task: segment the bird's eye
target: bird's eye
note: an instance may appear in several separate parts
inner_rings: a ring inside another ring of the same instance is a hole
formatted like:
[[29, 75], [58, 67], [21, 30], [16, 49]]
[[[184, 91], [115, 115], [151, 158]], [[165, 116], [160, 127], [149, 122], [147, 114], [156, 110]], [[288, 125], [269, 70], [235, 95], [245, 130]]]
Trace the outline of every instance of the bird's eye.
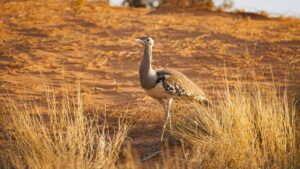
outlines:
[[151, 40], [147, 39], [147, 43], [148, 42]]

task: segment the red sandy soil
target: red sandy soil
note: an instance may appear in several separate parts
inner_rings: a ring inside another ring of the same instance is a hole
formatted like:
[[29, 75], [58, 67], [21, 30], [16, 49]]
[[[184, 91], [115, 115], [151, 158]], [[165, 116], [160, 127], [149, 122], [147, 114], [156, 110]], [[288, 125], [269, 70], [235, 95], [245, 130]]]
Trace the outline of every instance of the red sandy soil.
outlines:
[[0, 1], [0, 97], [8, 100], [7, 93], [14, 99], [21, 98], [32, 99], [38, 102], [44, 102], [46, 90], [44, 84], [50, 84], [57, 92], [61, 92], [61, 87], [63, 83], [75, 84], [80, 81], [85, 104], [102, 106], [107, 105], [122, 112], [126, 108], [134, 111], [133, 118], [139, 121], [129, 136], [132, 138], [133, 147], [142, 153], [144, 149], [158, 143], [160, 135], [163, 114], [160, 105], [147, 96], [139, 86], [138, 70], [143, 48], [134, 42], [135, 37], [150, 36], [155, 40], [154, 53], [154, 64], [156, 68], [164, 67], [173, 68], [183, 72], [200, 86], [213, 98], [213, 90], [220, 90], [223, 82], [225, 66], [230, 84], [234, 83], [235, 78], [241, 79], [246, 83], [254, 80], [267, 85], [272, 81], [272, 74], [277, 86], [284, 86], [287, 78], [289, 94], [296, 95], [300, 90], [300, 20], [292, 18], [270, 18], [256, 14], [215, 12], [192, 9], [188, 10], [166, 7], [155, 10], [108, 7], [102, 4], [89, 2], [75, 8], [71, 3], [58, 1]]

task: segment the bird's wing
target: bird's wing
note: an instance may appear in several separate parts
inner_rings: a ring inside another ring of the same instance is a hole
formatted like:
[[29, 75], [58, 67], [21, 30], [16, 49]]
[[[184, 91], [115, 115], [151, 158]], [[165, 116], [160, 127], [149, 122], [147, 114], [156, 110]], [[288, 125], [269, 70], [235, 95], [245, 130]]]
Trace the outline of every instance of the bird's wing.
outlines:
[[157, 83], [158, 83], [162, 82], [163, 86], [168, 93], [172, 95], [179, 96], [183, 96], [188, 97], [194, 100], [202, 102], [207, 102], [208, 100], [204, 92], [193, 82], [186, 76], [180, 72], [174, 70], [166, 69], [162, 70], [157, 70], [157, 77], [158, 75]]

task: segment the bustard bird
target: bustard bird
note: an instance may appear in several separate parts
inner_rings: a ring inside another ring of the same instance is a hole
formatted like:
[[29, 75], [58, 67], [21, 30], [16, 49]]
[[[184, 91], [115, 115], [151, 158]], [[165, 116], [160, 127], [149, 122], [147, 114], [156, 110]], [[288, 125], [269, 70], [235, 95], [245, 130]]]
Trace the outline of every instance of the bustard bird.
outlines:
[[170, 107], [174, 98], [179, 98], [188, 99], [199, 102], [206, 105], [209, 103], [207, 98], [204, 92], [193, 82], [186, 76], [180, 72], [174, 70], [166, 69], [154, 70], [152, 67], [152, 48], [154, 44], [154, 40], [150, 37], [143, 37], [135, 40], [140, 43], [144, 46], [144, 54], [139, 68], [140, 82], [142, 87], [147, 93], [149, 95], [153, 98], [158, 100], [163, 106], [165, 114], [163, 128], [161, 138], [161, 142], [163, 139], [163, 137], [166, 126], [171, 115], [170, 112]]

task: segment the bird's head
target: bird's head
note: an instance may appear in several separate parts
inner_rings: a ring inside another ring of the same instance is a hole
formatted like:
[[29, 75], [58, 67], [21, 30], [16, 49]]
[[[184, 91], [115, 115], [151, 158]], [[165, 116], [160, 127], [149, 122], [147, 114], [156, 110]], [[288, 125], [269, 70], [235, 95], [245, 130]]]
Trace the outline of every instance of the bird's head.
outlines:
[[152, 47], [154, 44], [154, 40], [150, 37], [140, 37], [142, 38], [137, 38], [135, 41], [140, 43], [144, 45], [145, 46], [147, 46]]

